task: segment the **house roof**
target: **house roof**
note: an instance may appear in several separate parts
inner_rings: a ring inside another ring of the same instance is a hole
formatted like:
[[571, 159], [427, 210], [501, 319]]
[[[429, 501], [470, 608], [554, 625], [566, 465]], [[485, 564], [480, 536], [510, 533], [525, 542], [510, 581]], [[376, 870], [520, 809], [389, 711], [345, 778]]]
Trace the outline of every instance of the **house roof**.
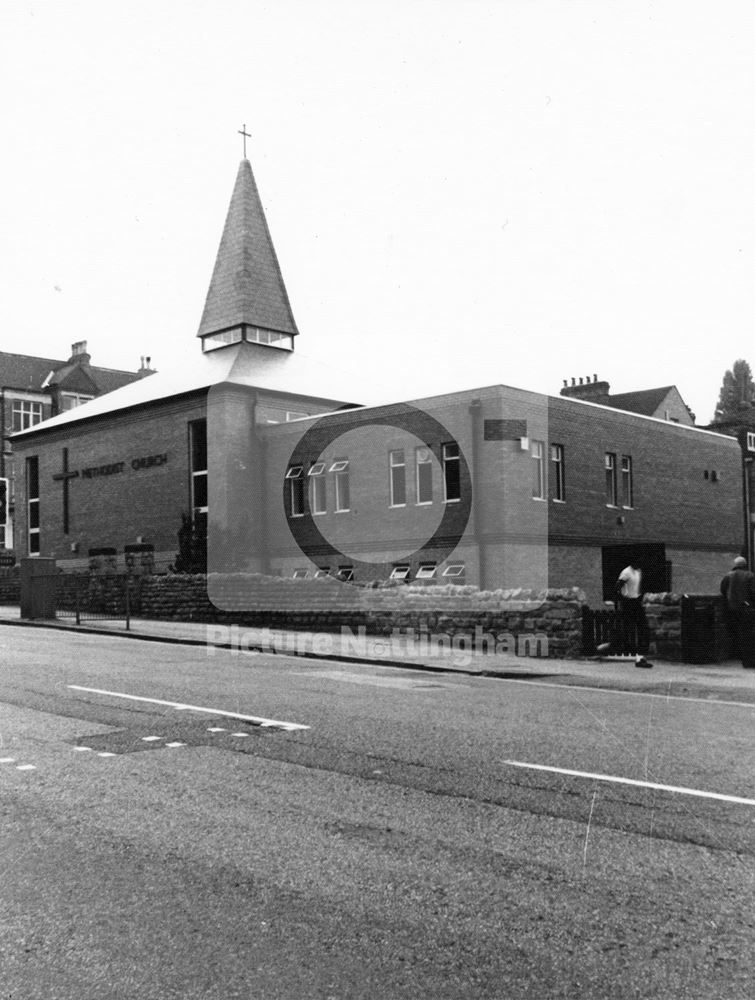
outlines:
[[21, 390], [40, 391], [43, 383], [51, 371], [65, 365], [65, 361], [59, 359], [39, 358], [25, 355], [0, 352], [0, 384], [6, 388], [13, 388]]
[[5, 388], [39, 392], [44, 391], [43, 385], [53, 371], [54, 375], [47, 384], [68, 385], [76, 392], [74, 384], [81, 373], [85, 376], [86, 384], [82, 384], [78, 391], [91, 391], [90, 381], [99, 393], [107, 393], [140, 378], [139, 373], [110, 369], [58, 359], [42, 358], [5, 352], [0, 352], [0, 386]]
[[653, 416], [672, 390], [676, 388], [673, 386], [662, 387], [618, 394], [611, 394], [606, 400], [602, 400], [603, 405], [618, 409], [636, 413], [647, 416]]
[[240, 164], [198, 332], [199, 337], [239, 326], [243, 324], [294, 335], [298, 332], [249, 160], [243, 159]]

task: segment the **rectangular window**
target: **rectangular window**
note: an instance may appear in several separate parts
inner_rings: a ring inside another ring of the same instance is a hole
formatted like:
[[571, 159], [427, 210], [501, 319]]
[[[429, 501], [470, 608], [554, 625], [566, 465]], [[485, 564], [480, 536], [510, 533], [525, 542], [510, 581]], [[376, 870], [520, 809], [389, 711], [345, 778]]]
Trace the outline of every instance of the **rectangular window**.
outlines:
[[295, 569], [293, 575], [293, 579], [306, 579], [309, 577], [309, 573], [307, 569]]
[[404, 449], [390, 451], [389, 455], [390, 477], [390, 504], [392, 507], [405, 506], [406, 502], [406, 477], [405, 456]]
[[410, 574], [410, 566], [405, 564], [395, 565], [390, 575], [390, 579], [395, 580], [406, 581]]
[[337, 459], [331, 465], [329, 471], [334, 474], [335, 512], [345, 512], [350, 510], [349, 467], [349, 459]]
[[462, 580], [465, 576], [465, 563], [452, 563], [447, 565], [443, 572], [443, 577], [453, 578], [458, 581]]
[[442, 445], [442, 456], [444, 491], [444, 502], [458, 502], [461, 496], [460, 483], [460, 469], [459, 446], [456, 442]]
[[353, 565], [340, 565], [338, 571], [338, 579], [346, 582], [353, 581], [354, 577], [354, 570]]
[[316, 515], [327, 513], [327, 498], [326, 487], [325, 466], [325, 462], [318, 462], [312, 464], [308, 473], [310, 485], [310, 508], [312, 513]]
[[42, 421], [42, 403], [25, 400], [14, 400], [12, 406], [12, 431], [15, 432], [24, 430]]
[[415, 452], [416, 468], [416, 478], [417, 504], [430, 504], [433, 500], [433, 455], [429, 448], [425, 447], [418, 447]]
[[190, 447], [190, 481], [192, 520], [198, 525], [203, 524], [206, 528], [208, 508], [208, 492], [207, 425], [206, 420], [199, 420], [189, 423]]
[[533, 499], [545, 500], [546, 496], [545, 491], [546, 486], [545, 479], [545, 447], [543, 441], [533, 440], [531, 444], [532, 474], [532, 495]]
[[559, 444], [552, 444], [551, 449], [552, 481], [553, 487], [553, 499], [556, 501], [565, 501], [565, 477], [564, 446]]
[[61, 411], [67, 411], [77, 407], [82, 404], [93, 399], [93, 395], [88, 395], [77, 393], [65, 392], [61, 394]]
[[631, 456], [623, 455], [621, 461], [622, 495], [623, 508], [631, 508], [634, 506], [633, 497], [633, 473], [632, 460]]
[[27, 523], [27, 547], [29, 556], [40, 555], [40, 506], [39, 483], [39, 461], [37, 456], [26, 458]]
[[422, 563], [420, 566], [416, 575], [416, 579], [430, 579], [435, 576], [437, 567], [435, 563]]
[[330, 576], [330, 571], [328, 567], [321, 567], [316, 570], [314, 574], [315, 578], [322, 578]]
[[305, 512], [305, 480], [303, 474], [303, 467], [300, 465], [290, 467], [287, 471], [286, 478], [288, 485], [288, 493], [290, 516], [295, 517], [303, 516]]
[[755, 452], [755, 432], [747, 432], [746, 445], [747, 450]]
[[605, 453], [605, 487], [606, 505], [616, 507], [618, 502], [617, 491], [617, 478], [616, 453]]

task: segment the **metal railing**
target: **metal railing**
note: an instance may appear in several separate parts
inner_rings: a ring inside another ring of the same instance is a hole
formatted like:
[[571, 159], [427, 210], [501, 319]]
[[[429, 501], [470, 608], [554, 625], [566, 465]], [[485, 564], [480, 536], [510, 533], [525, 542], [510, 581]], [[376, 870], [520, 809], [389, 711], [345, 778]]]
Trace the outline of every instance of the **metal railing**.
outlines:
[[56, 581], [56, 617], [75, 619], [76, 624], [86, 621], [106, 620], [125, 621], [125, 629], [130, 629], [131, 617], [139, 602], [140, 578], [129, 572], [108, 573], [60, 573]]

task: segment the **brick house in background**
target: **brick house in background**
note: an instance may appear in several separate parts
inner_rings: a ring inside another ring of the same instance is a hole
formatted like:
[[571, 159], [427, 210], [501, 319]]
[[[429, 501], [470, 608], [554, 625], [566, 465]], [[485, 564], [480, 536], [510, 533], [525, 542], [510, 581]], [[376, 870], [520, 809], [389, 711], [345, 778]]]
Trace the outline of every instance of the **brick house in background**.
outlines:
[[0, 456], [0, 479], [8, 479], [8, 514], [5, 525], [0, 525], [0, 547], [9, 550], [14, 549], [15, 472], [12, 447], [10, 439], [12, 434], [29, 428], [51, 417], [74, 408], [90, 400], [119, 388], [152, 373], [149, 358], [142, 358], [140, 371], [134, 372], [120, 371], [92, 365], [85, 340], [72, 344], [71, 355], [66, 361], [0, 351], [0, 405], [2, 417], [2, 452]]
[[594, 605], [611, 596], [617, 572], [632, 558], [644, 564], [648, 589], [712, 592], [733, 556], [743, 550], [741, 451], [735, 439], [698, 428], [675, 387], [615, 396], [595, 378], [553, 397], [497, 384], [413, 401], [384, 397], [367, 372], [338, 369], [296, 350], [297, 330], [248, 159], [241, 161], [199, 329], [201, 349], [180, 364], [17, 433], [12, 444], [24, 466], [24, 503], [19, 505], [20, 555], [53, 555], [63, 567], [86, 567], [90, 558], [105, 554], [121, 564], [127, 551], [148, 548], [159, 563], [174, 560], [182, 514], [208, 530], [209, 570], [245, 570], [299, 577], [331, 574], [367, 584], [384, 579], [477, 585], [486, 588], [582, 586]]
[[571, 386], [566, 379], [560, 393], [564, 397], [585, 400], [612, 408], [689, 426], [695, 426], [695, 415], [684, 401], [676, 386], [668, 386], [611, 395], [609, 382], [598, 380], [598, 375], [584, 378], [571, 378]]

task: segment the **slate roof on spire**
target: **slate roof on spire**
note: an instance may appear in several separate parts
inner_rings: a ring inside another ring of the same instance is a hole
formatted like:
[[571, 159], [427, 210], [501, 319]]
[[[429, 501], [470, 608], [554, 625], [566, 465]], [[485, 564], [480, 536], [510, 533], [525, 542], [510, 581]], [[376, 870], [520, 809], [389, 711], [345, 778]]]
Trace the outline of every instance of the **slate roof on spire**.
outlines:
[[240, 164], [198, 332], [200, 337], [244, 324], [293, 335], [298, 333], [249, 160], [244, 158]]

